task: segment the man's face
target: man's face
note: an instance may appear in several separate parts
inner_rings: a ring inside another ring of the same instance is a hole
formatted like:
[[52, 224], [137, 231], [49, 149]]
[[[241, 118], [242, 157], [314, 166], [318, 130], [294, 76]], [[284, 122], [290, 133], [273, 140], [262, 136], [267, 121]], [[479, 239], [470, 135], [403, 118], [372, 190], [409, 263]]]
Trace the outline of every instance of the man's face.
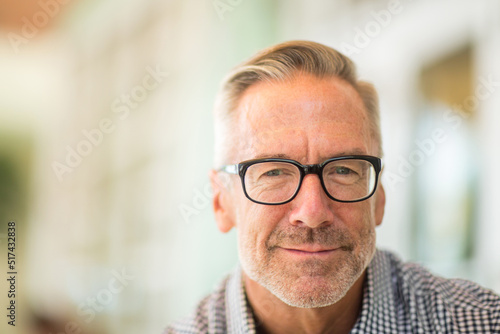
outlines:
[[[238, 233], [239, 256], [243, 270], [248, 277], [267, 289], [285, 303], [298, 307], [320, 307], [330, 305], [341, 299], [364, 271], [375, 251], [375, 226], [381, 223], [385, 198], [380, 184], [375, 195], [367, 200], [355, 203], [341, 203], [329, 199], [322, 188], [318, 176], [312, 174], [305, 176], [298, 195], [291, 202], [281, 205], [265, 205], [253, 203], [245, 197], [238, 176], [232, 175], [231, 185], [215, 191], [214, 204], [219, 228], [224, 232], [236, 226]], [[352, 86], [337, 78], [319, 79], [311, 75], [297, 74], [295, 78], [282, 82], [261, 82], [249, 87], [242, 97], [236, 111], [237, 115], [234, 129], [235, 141], [231, 164], [255, 158], [278, 157], [292, 159], [304, 164], [318, 164], [329, 158], [353, 154], [378, 155], [377, 145], [370, 133], [368, 118], [361, 99]]]

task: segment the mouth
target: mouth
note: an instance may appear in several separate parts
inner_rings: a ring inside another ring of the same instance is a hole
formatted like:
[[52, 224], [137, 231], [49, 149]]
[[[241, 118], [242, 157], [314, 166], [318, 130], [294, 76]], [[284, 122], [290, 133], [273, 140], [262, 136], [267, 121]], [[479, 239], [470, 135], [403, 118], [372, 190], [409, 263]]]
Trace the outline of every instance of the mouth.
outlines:
[[297, 256], [319, 256], [321, 257], [331, 255], [341, 248], [324, 247], [317, 245], [302, 245], [304, 246], [284, 247], [279, 247], [284, 251], [289, 254]]

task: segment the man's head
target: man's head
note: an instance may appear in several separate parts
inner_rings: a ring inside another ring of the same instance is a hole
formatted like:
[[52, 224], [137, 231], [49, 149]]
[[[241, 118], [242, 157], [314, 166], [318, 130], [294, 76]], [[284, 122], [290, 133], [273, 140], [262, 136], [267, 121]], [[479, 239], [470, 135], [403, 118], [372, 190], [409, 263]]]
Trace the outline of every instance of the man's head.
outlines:
[[[212, 171], [211, 178], [214, 191], [213, 204], [219, 229], [224, 232], [237, 227], [240, 260], [244, 273], [252, 280], [289, 305], [299, 307], [322, 307], [338, 302], [360, 278], [375, 252], [375, 226], [382, 222], [385, 200], [383, 188], [379, 186], [371, 197], [360, 201], [376, 184], [377, 173], [371, 163], [360, 159], [330, 162], [326, 167], [307, 168], [320, 174], [300, 174], [298, 168], [277, 167], [254, 174], [247, 171], [244, 185], [237, 175], [230, 175], [230, 182], [221, 182], [224, 172], [217, 170]], [[216, 106], [216, 167], [261, 158], [284, 158], [305, 165], [321, 164], [329, 159], [355, 155], [381, 157], [381, 145], [377, 99], [375, 91], [370, 84], [357, 81], [354, 66], [350, 60], [331, 48], [313, 42], [289, 42], [264, 50], [236, 68], [224, 81]], [[298, 189], [293, 199], [286, 189]], [[287, 203], [275, 205], [263, 204], [258, 201]]]
[[290, 41], [270, 47], [261, 51], [236, 67], [229, 73], [223, 81], [216, 99], [215, 110], [215, 165], [220, 166], [232, 160], [232, 153], [234, 149], [234, 143], [238, 138], [238, 132], [234, 131], [234, 119], [237, 115], [237, 106], [243, 94], [247, 88], [259, 82], [278, 81], [285, 81], [293, 77], [299, 72], [308, 73], [318, 78], [336, 77], [342, 79], [351, 85], [358, 93], [366, 109], [371, 133], [375, 142], [378, 146], [378, 156], [383, 156], [379, 116], [378, 96], [372, 84], [357, 79], [355, 66], [350, 59], [332, 48], [318, 43], [307, 41]]

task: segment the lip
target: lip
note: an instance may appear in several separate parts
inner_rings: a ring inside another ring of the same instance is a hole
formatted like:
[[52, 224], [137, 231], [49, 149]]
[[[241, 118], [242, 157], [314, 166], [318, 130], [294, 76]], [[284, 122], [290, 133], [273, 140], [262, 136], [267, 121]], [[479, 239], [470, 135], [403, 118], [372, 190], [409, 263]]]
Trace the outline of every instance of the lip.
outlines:
[[280, 248], [287, 252], [293, 254], [305, 256], [311, 255], [322, 256], [328, 255], [336, 251], [339, 248], [326, 248], [321, 246], [309, 245], [303, 245], [305, 246], [287, 247], [282, 247]]

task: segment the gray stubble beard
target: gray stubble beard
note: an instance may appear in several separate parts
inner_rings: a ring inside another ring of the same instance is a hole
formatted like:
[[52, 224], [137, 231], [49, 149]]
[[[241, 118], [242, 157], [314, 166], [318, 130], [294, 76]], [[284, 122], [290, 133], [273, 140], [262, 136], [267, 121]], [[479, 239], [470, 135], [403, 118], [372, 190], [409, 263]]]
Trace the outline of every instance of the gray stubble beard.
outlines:
[[[354, 284], [361, 276], [372, 259], [375, 252], [375, 230], [367, 227], [360, 236], [361, 242], [357, 242], [345, 231], [330, 231], [326, 232], [319, 230], [313, 232], [309, 229], [307, 233], [303, 231], [298, 233], [296, 227], [292, 231], [275, 231], [269, 236], [266, 256], [263, 264], [251, 261], [246, 261], [240, 256], [242, 267], [248, 277], [262, 286], [287, 305], [302, 308], [315, 308], [328, 306], [336, 303], [343, 298]], [[286, 270], [292, 265], [280, 263], [274, 256], [278, 246], [281, 242], [287, 242], [287, 247], [291, 244], [318, 243], [326, 246], [341, 242], [342, 246], [338, 251], [343, 253], [337, 254], [342, 257], [335, 263], [326, 263], [319, 259], [306, 260], [293, 266], [291, 270]], [[321, 284], [307, 293], [303, 292], [304, 286], [298, 281], [306, 276], [330, 276], [326, 284]], [[356, 249], [360, 249], [358, 255], [354, 253]], [[301, 277], [292, 273], [302, 273]]]

